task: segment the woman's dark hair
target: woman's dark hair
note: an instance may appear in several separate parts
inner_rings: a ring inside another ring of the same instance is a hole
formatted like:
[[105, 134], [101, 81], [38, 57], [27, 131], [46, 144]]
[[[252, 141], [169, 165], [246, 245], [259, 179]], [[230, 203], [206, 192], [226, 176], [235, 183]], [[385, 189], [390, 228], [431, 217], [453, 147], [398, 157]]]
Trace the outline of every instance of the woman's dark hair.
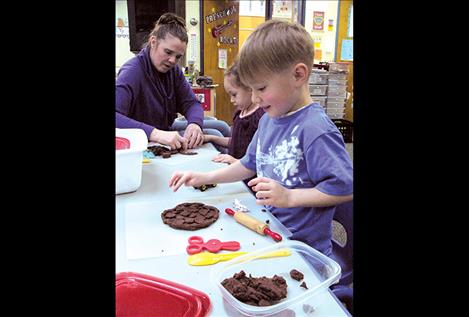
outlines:
[[168, 33], [177, 38], [183, 42], [188, 43], [188, 37], [184, 19], [180, 17], [173, 13], [164, 13], [157, 21], [153, 29], [150, 33], [148, 37], [155, 36], [158, 42], [161, 39], [165, 39]]

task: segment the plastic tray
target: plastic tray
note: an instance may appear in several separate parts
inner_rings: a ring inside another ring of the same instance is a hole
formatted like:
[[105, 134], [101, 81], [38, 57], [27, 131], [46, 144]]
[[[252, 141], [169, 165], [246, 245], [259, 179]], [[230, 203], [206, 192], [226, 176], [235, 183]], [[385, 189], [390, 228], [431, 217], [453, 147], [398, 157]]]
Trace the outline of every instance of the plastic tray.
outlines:
[[201, 317], [206, 316], [209, 311], [211, 306], [209, 298], [205, 293], [180, 284], [159, 278], [139, 273], [129, 272], [116, 273], [116, 317], [144, 317], [167, 316], [177, 317], [182, 316]]
[[[339, 281], [341, 274], [341, 269], [339, 264], [303, 242], [292, 240], [288, 240], [257, 250], [218, 265], [211, 272], [211, 281], [220, 291], [224, 299], [242, 314], [249, 316], [267, 316], [284, 310], [291, 306], [302, 302], [313, 297], [327, 289], [331, 285]], [[287, 281], [287, 297], [274, 305], [261, 307], [249, 305], [242, 302], [237, 299], [226, 290], [221, 284], [224, 279], [233, 277], [234, 273], [239, 273], [242, 269], [248, 276], [259, 277], [265, 276], [270, 278], [276, 275], [281, 276]], [[256, 256], [284, 248], [290, 249], [292, 253], [290, 256], [261, 259], [256, 259]], [[304, 280], [308, 289], [300, 287], [301, 281], [296, 281], [290, 277], [290, 270], [295, 269], [304, 274]], [[319, 301], [314, 305], [319, 306]]]

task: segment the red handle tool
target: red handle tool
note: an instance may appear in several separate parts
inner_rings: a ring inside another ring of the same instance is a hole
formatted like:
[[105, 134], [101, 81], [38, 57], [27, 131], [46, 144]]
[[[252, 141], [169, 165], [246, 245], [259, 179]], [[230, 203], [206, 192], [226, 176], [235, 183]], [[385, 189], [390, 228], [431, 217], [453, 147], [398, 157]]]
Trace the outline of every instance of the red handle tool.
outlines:
[[225, 211], [229, 215], [234, 217], [236, 221], [253, 230], [260, 234], [267, 235], [271, 237], [276, 241], [281, 241], [283, 237], [277, 233], [271, 231], [267, 224], [264, 223], [251, 216], [247, 215], [247, 214], [240, 211], [236, 212], [229, 208], [226, 208]]

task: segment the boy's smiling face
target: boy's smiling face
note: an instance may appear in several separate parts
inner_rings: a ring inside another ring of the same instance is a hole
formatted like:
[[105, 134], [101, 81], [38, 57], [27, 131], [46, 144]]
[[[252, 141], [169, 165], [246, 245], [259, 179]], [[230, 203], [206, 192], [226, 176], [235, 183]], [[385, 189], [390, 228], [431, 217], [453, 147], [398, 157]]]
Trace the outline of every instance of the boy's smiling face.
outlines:
[[258, 103], [270, 117], [279, 117], [293, 110], [299, 98], [299, 91], [295, 84], [295, 78], [293, 70], [290, 68], [283, 72], [270, 74], [267, 76], [260, 76], [255, 82], [250, 84], [250, 88], [252, 88], [252, 103]]

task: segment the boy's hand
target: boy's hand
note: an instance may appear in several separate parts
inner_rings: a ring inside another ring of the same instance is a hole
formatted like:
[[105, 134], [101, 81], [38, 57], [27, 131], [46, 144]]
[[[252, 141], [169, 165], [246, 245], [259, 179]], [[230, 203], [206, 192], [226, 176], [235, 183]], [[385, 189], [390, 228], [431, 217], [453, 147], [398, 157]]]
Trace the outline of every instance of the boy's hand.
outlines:
[[230, 155], [226, 154], [219, 154], [213, 158], [212, 161], [217, 162], [226, 163], [231, 164], [237, 161], [237, 159], [236, 159]]
[[175, 193], [178, 190], [181, 185], [198, 187], [204, 184], [202, 175], [203, 174], [190, 171], [175, 171], [169, 181], [169, 188], [170, 186]]
[[274, 180], [269, 178], [263, 177], [258, 177], [253, 179], [248, 182], [248, 186], [252, 186], [252, 190], [256, 192], [256, 203], [260, 205], [270, 205], [275, 207], [284, 208], [289, 208], [289, 197], [290, 191], [284, 187]]

